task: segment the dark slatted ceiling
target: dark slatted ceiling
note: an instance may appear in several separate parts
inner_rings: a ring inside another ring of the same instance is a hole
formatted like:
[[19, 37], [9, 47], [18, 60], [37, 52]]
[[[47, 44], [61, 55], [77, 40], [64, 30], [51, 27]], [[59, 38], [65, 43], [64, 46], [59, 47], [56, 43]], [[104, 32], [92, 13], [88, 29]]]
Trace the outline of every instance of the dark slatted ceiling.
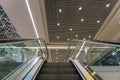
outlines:
[[[69, 38], [70, 39], [77, 38], [81, 39], [86, 38], [88, 39], [88, 36], [92, 36], [90, 37], [93, 38], [98, 30], [99, 30], [100, 26], [102, 25], [106, 18], [109, 14], [112, 9], [117, 1], [118, 0], [45, 0], [46, 13], [47, 17], [48, 28], [49, 38], [50, 42], [67, 42]], [[109, 7], [106, 7], [106, 4], [109, 4]], [[82, 7], [82, 10], [79, 10], [79, 7]], [[97, 23], [97, 20], [100, 20], [100, 23]], [[63, 12], [59, 12], [59, 9], [63, 10], [61, 11]], [[81, 19], [85, 19], [84, 20], [82, 23]], [[61, 24], [58, 27], [57, 23]], [[72, 31], [70, 31], [70, 28], [72, 28]], [[75, 36], [78, 35], [78, 37]]]
[[[67, 42], [71, 39], [79, 38], [80, 39], [87, 38], [85, 39], [90, 39], [94, 38], [95, 35], [107, 17], [117, 1], [118, 0], [45, 0], [46, 13], [47, 19], [48, 31], [49, 41], [52, 42]], [[53, 49], [54, 50], [50, 50], [53, 62], [62, 62], [67, 60], [66, 51], [61, 49], [57, 50]], [[82, 8], [80, 11], [79, 8]], [[61, 9], [61, 12], [58, 11]], [[57, 25], [58, 23], [59, 25], [59, 26]], [[83, 20], [85, 21], [80, 21]], [[98, 20], [98, 24], [97, 22]]]
[[52, 61], [55, 62], [66, 62], [67, 60], [67, 55], [66, 54], [67, 50], [63, 49], [51, 49], [53, 50], [49, 50], [51, 51]]

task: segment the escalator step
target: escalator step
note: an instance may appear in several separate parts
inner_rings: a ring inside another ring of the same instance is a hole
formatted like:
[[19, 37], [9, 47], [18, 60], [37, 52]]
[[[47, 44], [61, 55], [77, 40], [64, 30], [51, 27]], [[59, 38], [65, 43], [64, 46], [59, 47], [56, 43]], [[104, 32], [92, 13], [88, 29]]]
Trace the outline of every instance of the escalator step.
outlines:
[[35, 80], [83, 80], [79, 74], [78, 73], [74, 66], [70, 63], [56, 63], [50, 62], [52, 63], [45, 63], [40, 71], [37, 76]]
[[58, 76], [58, 80], [82, 80], [78, 74], [61, 74]]
[[37, 76], [36, 80], [82, 80], [78, 74], [41, 74]]
[[37, 76], [36, 79], [37, 80], [57, 80], [57, 74], [41, 74]]
[[77, 73], [76, 69], [72, 68], [42, 68], [42, 71], [41, 69], [40, 74], [44, 73], [45, 74], [76, 74]]
[[64, 64], [66, 63], [46, 63], [46, 65], [45, 63], [43, 67], [48, 68], [52, 68], [59, 67], [68, 68], [72, 68], [74, 66], [72, 64], [68, 63]]

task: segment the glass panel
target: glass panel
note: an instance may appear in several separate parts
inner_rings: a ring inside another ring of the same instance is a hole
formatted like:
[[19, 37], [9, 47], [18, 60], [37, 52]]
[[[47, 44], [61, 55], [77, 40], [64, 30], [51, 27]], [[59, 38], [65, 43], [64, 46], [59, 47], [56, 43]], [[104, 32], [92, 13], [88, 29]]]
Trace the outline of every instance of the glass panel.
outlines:
[[[77, 57], [78, 60], [83, 61], [81, 62], [85, 65], [84, 66], [88, 67], [86, 68], [89, 69], [90, 72], [91, 70], [92, 69], [97, 72], [98, 72], [98, 75], [100, 72], [100, 75], [104, 80], [105, 75], [104, 77], [103, 75], [101, 76], [102, 73], [104, 74], [108, 73], [107, 72], [111, 73], [109, 72], [113, 72], [117, 70], [118, 71], [120, 71], [120, 67], [118, 67], [117, 66], [120, 66], [120, 45], [111, 44], [99, 42], [90, 41], [84, 40], [86, 41], [79, 41], [79, 42], [77, 41], [79, 45], [79, 50], [78, 48], [78, 44], [76, 50], [74, 50], [74, 53], [78, 53], [75, 55], [79, 55]], [[115, 70], [115, 67], [117, 67], [117, 68]], [[101, 74], [101, 69], [102, 71], [102, 72]]]
[[120, 65], [120, 61], [119, 57], [120, 59], [119, 55], [120, 51], [119, 47], [114, 45], [113, 47], [113, 45], [109, 45], [105, 44], [95, 43], [85, 42], [84, 46], [83, 46], [82, 50], [81, 50], [79, 55], [78, 58], [79, 59], [85, 63], [85, 65], [94, 65], [109, 66], [115, 66]]
[[[15, 42], [0, 44], [0, 80], [4, 78], [4, 80], [7, 76], [8, 77], [17, 70], [22, 67], [25, 66], [25, 69], [22, 70], [24, 70], [30, 67], [29, 65], [34, 63], [35, 61], [36, 63], [35, 59], [39, 57], [42, 58], [43, 58], [43, 56], [42, 47], [40, 47], [45, 44], [42, 44], [40, 45], [38, 41], [39, 40], [28, 40], [30, 41], [25, 41]], [[16, 74], [17, 75], [21, 75], [19, 74], [23, 71], [19, 70]]]
[[[77, 53], [78, 55], [79, 50], [81, 47], [82, 43], [81, 43], [78, 41], [71, 41], [70, 45], [69, 46], [68, 53], [67, 51], [68, 58], [71, 57], [76, 57]], [[75, 45], [75, 50], [74, 48]], [[72, 49], [72, 47], [73, 47], [73, 48]]]

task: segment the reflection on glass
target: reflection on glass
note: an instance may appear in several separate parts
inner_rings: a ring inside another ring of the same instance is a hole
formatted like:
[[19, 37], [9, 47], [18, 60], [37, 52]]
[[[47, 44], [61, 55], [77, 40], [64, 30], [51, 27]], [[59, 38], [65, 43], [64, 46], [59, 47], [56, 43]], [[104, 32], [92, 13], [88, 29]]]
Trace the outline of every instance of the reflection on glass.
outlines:
[[77, 45], [76, 49], [71, 53], [75, 53], [74, 56], [78, 55], [78, 56], [77, 58], [81, 60], [85, 65], [89, 65], [93, 66], [96, 65], [107, 66], [111, 66], [111, 65], [113, 66], [120, 65], [120, 49], [119, 47], [114, 45], [115, 46], [111, 45], [103, 44], [95, 43], [91, 42], [93, 43], [87, 42], [85, 42], [85, 44], [82, 48], [82, 44], [81, 46], [80, 42], [78, 42], [79, 46]]
[[[92, 70], [96, 71], [99, 75], [100, 72], [100, 75], [103, 79], [106, 78], [102, 75], [101, 75], [102, 73], [105, 74], [108, 74], [106, 73], [111, 71], [112, 72], [113, 72], [117, 70], [117, 71], [119, 70], [120, 72], [120, 67], [119, 69], [120, 63], [120, 45], [118, 44], [107, 43], [103, 42], [104, 43], [100, 42], [91, 41], [83, 40], [84, 41], [79, 40], [75, 42], [77, 42], [76, 50], [75, 48], [72, 52], [72, 54], [74, 55], [70, 56], [76, 59], [81, 62], [82, 62], [86, 69], [92, 73], [93, 72]], [[103, 73], [104, 71], [107, 71], [104, 73]], [[74, 56], [79, 55], [76, 57]], [[109, 68], [109, 69], [106, 68], [110, 67]], [[115, 77], [118, 78], [118, 76]]]
[[[43, 44], [45, 43], [40, 44], [39, 45], [38, 40], [31, 40], [27, 41], [13, 42], [10, 43], [0, 44], [0, 80], [11, 74], [11, 72], [13, 72], [20, 68], [22, 66], [26, 64], [26, 62], [29, 68], [30, 63], [32, 63], [35, 59], [37, 57], [43, 57], [42, 49], [43, 49], [41, 46], [45, 45]], [[45, 51], [46, 48], [44, 48], [44, 51]], [[46, 57], [45, 55], [44, 57]], [[19, 73], [18, 74], [19, 76]]]

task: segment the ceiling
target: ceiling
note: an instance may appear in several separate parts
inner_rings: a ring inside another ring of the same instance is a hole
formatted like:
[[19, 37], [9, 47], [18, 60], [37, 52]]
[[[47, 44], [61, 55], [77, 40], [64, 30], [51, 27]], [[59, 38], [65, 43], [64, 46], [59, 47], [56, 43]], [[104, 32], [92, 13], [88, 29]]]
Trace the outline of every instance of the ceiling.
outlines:
[[[62, 43], [67, 42], [68, 42], [72, 39], [76, 38], [81, 39], [85, 38], [88, 39], [93, 39], [96, 34], [101, 26], [104, 22], [107, 17], [117, 1], [118, 0], [28, 0], [22, 1], [10, 0], [2, 0], [2, 5], [13, 23], [15, 27], [22, 36], [23, 38], [36, 37], [34, 34], [33, 23], [29, 14], [28, 9], [26, 5], [26, 1], [30, 4], [31, 11], [36, 24], [36, 28], [40, 36], [46, 31], [44, 36], [47, 37], [46, 41], [48, 45], [56, 48], [56, 46], [59, 47], [59, 48], [68, 46], [68, 44], [59, 45]], [[51, 61], [59, 62], [66, 61], [67, 59], [66, 53], [66, 49], [57, 49], [59, 50], [54, 49], [50, 49], [49, 51], [51, 55]], [[45, 7], [44, 5], [45, 2]], [[18, 13], [13, 13], [16, 12]], [[46, 28], [45, 30], [43, 29]], [[39, 4], [40, 2], [40, 6]], [[47, 23], [46, 22], [47, 19]], [[47, 28], [46, 27], [47, 24]]]
[[84, 39], [82, 38], [90, 39], [94, 38], [95, 34], [96, 34], [110, 12], [114, 6], [117, 1], [118, 0], [45, 0], [45, 5], [47, 21], [48, 30], [49, 42], [67, 42], [71, 40], [72, 39], [78, 38], [79, 39]]
[[67, 53], [66, 55], [67, 50], [63, 49], [50, 49], [51, 55], [52, 57], [51, 58], [52, 62], [66, 62], [68, 58], [67, 57]]
[[[68, 42], [72, 39], [93, 39], [96, 34], [104, 22], [107, 17], [114, 6], [116, 4], [117, 0], [45, 0], [45, 6], [47, 22], [48, 31], [49, 43], [64, 43]], [[62, 49], [50, 49], [50, 53], [52, 57], [52, 61], [57, 62], [65, 61], [67, 60], [66, 51], [68, 50]]]

